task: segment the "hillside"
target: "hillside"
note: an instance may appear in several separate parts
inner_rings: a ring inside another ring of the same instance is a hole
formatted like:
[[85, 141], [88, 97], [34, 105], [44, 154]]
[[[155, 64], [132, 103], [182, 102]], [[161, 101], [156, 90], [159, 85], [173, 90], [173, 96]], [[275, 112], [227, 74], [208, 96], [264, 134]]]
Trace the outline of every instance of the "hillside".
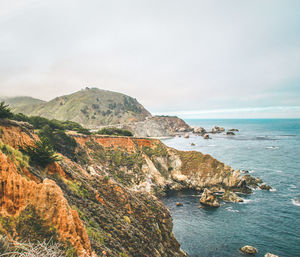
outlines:
[[19, 112], [26, 114], [31, 113], [38, 108], [39, 108], [39, 106], [47, 102], [44, 101], [39, 99], [38, 99], [26, 96], [19, 96], [17, 97], [0, 97], [0, 102], [3, 101], [11, 107], [13, 112], [17, 113], [21, 113]]
[[15, 113], [24, 113], [25, 115], [45, 117], [49, 119], [66, 120], [77, 122], [87, 127], [96, 127], [102, 125], [124, 123], [145, 120], [146, 117], [150, 117], [151, 115], [137, 100], [129, 96], [120, 93], [92, 88], [87, 88], [72, 94], [58, 97], [48, 102], [46, 102], [28, 97], [8, 98], [4, 101], [10, 105]]
[[207, 155], [196, 152], [184, 152], [169, 148], [156, 139], [86, 135], [70, 132], [69, 137], [75, 139], [75, 151], [68, 158], [61, 154], [59, 161], [48, 164], [45, 168], [29, 160], [27, 155], [18, 150], [18, 146], [33, 145], [38, 142], [38, 138], [30, 124], [0, 119], [0, 235], [12, 240], [36, 242], [51, 238], [55, 242], [63, 244], [67, 256], [119, 256], [144, 257], [148, 256], [167, 257], [182, 257], [186, 255], [181, 249], [172, 232], [172, 219], [168, 210], [156, 196], [164, 194], [167, 190], [181, 190], [190, 189], [201, 190], [208, 188], [213, 191], [249, 191], [245, 179], [239, 172]]

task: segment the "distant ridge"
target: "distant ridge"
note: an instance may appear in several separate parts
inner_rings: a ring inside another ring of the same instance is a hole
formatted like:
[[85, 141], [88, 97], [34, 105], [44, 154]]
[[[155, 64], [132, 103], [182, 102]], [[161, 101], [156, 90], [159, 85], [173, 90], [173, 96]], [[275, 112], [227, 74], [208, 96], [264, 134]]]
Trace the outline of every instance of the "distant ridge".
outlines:
[[49, 119], [68, 120], [77, 122], [87, 127], [95, 127], [103, 125], [125, 123], [145, 120], [147, 117], [151, 117], [151, 114], [135, 99], [124, 94], [95, 88], [87, 88], [71, 94], [58, 97], [48, 102], [26, 96], [7, 98], [0, 98], [0, 100], [4, 101], [11, 106], [13, 112], [18, 113], [23, 113], [30, 116], [35, 115], [45, 117]]

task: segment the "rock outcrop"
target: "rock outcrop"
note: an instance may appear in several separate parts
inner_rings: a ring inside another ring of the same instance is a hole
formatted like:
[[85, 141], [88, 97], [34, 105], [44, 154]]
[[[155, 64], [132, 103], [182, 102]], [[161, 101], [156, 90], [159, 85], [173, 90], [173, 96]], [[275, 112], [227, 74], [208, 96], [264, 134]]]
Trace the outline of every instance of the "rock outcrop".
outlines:
[[220, 204], [217, 197], [212, 193], [214, 192], [212, 192], [206, 188], [205, 188], [200, 199], [200, 203], [206, 206], [213, 207], [219, 207], [220, 205]]
[[243, 246], [240, 250], [244, 253], [249, 254], [254, 254], [258, 253], [258, 250], [254, 247], [249, 245], [245, 245], [247, 246]]
[[237, 194], [228, 190], [226, 190], [223, 195], [222, 198], [222, 200], [229, 202], [243, 202], [243, 199], [238, 196], [237, 195]]
[[175, 116], [152, 116], [154, 117], [149, 117], [142, 121], [123, 124], [115, 124], [111, 126], [132, 131], [136, 137], [167, 137], [174, 136], [175, 134], [187, 132], [193, 130], [190, 126], [181, 119]]
[[271, 253], [266, 253], [264, 257], [280, 257]]

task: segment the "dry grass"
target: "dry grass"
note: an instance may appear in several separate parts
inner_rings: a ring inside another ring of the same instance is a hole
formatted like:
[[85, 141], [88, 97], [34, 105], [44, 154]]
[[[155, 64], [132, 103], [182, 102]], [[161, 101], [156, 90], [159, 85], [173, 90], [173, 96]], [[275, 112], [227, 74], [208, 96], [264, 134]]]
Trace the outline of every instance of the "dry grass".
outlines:
[[[17, 243], [6, 242], [5, 251], [4, 253], [0, 254], [0, 257], [5, 257], [3, 256], [12, 257], [62, 257], [66, 256], [64, 251], [60, 249], [62, 249], [61, 245], [57, 243], [53, 243], [50, 241], [42, 241], [44, 242], [30, 243], [21, 243], [17, 242]], [[3, 237], [1, 241], [5, 240]], [[3, 248], [2, 251], [4, 250]]]

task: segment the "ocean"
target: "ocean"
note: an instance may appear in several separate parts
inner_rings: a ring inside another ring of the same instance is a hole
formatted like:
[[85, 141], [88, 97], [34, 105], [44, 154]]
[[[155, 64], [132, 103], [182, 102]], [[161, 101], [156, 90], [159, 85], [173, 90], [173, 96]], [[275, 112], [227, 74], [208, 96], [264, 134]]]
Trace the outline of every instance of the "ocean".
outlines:
[[[236, 120], [226, 119], [218, 120], [186, 120], [187, 123], [193, 126], [201, 126], [208, 130], [217, 125], [228, 129], [235, 128], [239, 129], [235, 136], [228, 136], [223, 134], [211, 134], [212, 139], [205, 140], [200, 136], [192, 135], [187, 139], [180, 137], [162, 140], [165, 144], [180, 150], [193, 150], [208, 154], [236, 169], [248, 170], [252, 176], [258, 177], [273, 188], [271, 191], [255, 190], [251, 195], [243, 195], [244, 203], [221, 203], [221, 207], [216, 209], [204, 208], [199, 208], [199, 194], [195, 192], [189, 192], [178, 194], [170, 194], [162, 200], [171, 212], [174, 224], [173, 231], [183, 250], [193, 257], [232, 257], [245, 256], [238, 249], [245, 245], [251, 245], [257, 248], [259, 252], [256, 256], [264, 256], [268, 251], [281, 257], [291, 257], [300, 256], [300, 119], [242, 119]], [[183, 207], [176, 207], [176, 202], [183, 202]]]

